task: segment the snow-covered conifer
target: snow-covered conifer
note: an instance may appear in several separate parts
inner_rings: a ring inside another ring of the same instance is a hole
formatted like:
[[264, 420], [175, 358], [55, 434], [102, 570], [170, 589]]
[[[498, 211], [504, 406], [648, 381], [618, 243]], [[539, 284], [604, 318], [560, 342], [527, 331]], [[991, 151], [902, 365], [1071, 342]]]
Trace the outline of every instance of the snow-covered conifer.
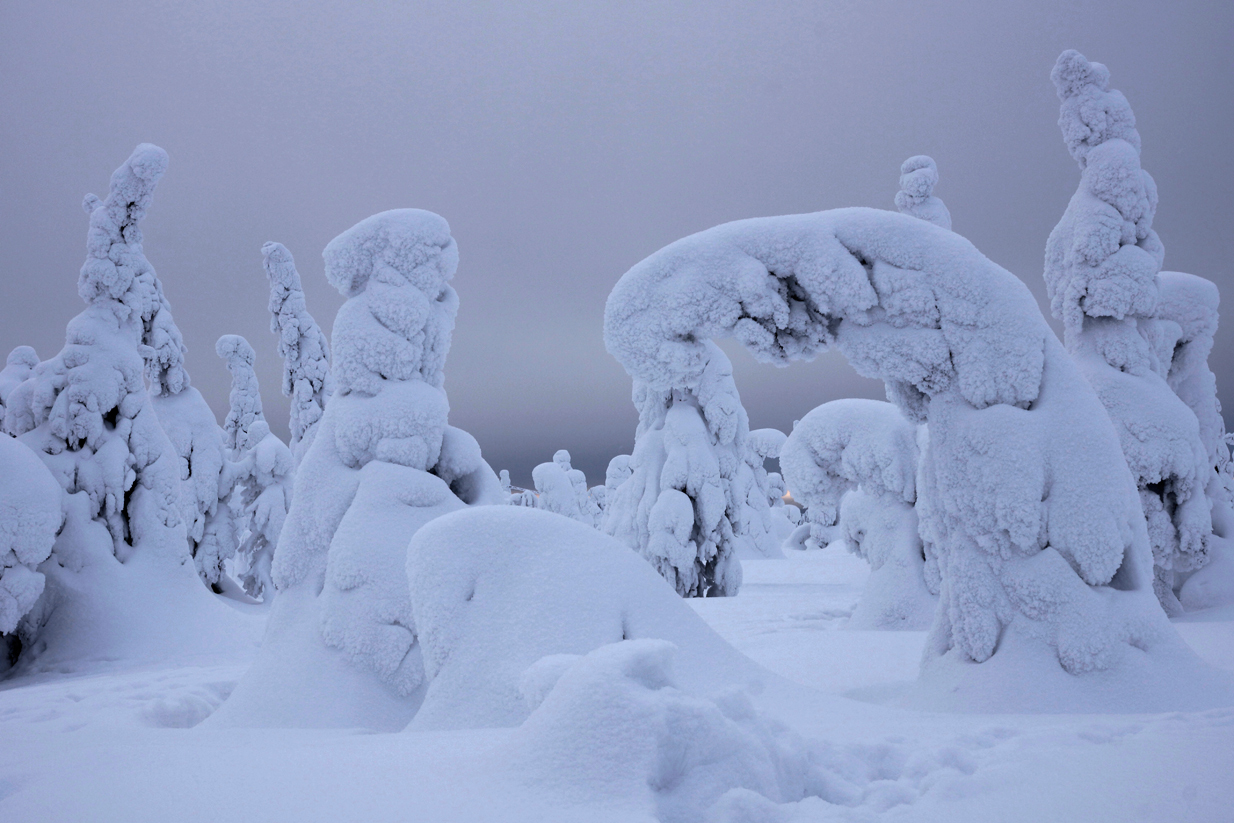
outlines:
[[279, 592], [272, 610], [267, 638], [257, 661], [213, 722], [247, 725], [342, 726], [401, 729], [411, 717], [424, 676], [404, 567], [408, 539], [421, 525], [442, 514], [470, 505], [504, 503], [500, 481], [483, 459], [474, 437], [448, 424], [443, 370], [459, 301], [449, 282], [457, 267], [458, 251], [445, 220], [429, 211], [403, 209], [374, 214], [334, 239], [324, 250], [327, 278], [347, 299], [334, 321], [332, 371], [336, 391], [326, 406], [315, 435], [296, 472], [295, 491], [274, 559], [272, 575]]
[[[612, 289], [605, 314], [605, 345], [633, 377], [642, 413], [631, 477], [617, 491], [623, 502], [644, 500], [642, 485], [676, 473], [648, 466], [650, 435], [668, 440], [667, 411], [713, 424], [722, 416], [698, 411], [712, 404], [718, 350], [711, 338], [731, 335], [764, 361], [785, 364], [835, 344], [861, 374], [885, 380], [889, 396], [913, 422], [928, 422], [930, 435], [920, 462], [916, 508], [924, 538], [936, 546], [941, 574], [940, 609], [928, 643], [921, 689], [955, 687], [956, 679], [987, 682], [986, 694], [1012, 700], [999, 678], [1052, 659], [1069, 674], [1134, 666], [1136, 677], [1170, 679], [1203, 668], [1175, 634], [1151, 594], [1151, 555], [1134, 484], [1105, 409], [1042, 317], [1030, 292], [1015, 276], [991, 262], [960, 235], [889, 210], [851, 209], [733, 222], [681, 239], [632, 267]], [[1012, 668], [972, 666], [1004, 652]], [[716, 452], [697, 448], [686, 453], [696, 466]], [[728, 417], [730, 428], [741, 432], [739, 406]], [[1089, 679], [1082, 688], [1100, 690], [1105, 680]], [[680, 493], [684, 521], [690, 500]]]
[[[168, 161], [165, 151], [143, 143], [112, 176], [108, 198], [86, 197], [90, 218], [87, 258], [77, 284], [88, 307], [68, 323], [64, 350], [36, 367], [6, 398], [5, 427], [41, 457], [64, 491], [65, 524], [50, 561], [41, 565], [48, 582], [37, 611], [38, 657], [48, 665], [79, 655], [119, 657], [157, 654], [186, 643], [211, 641], [206, 634], [235, 631], [238, 619], [228, 608], [213, 601], [192, 572], [181, 500], [190, 494], [181, 488], [180, 457], [164, 429], [143, 377], [148, 376], [154, 390], [183, 391], [188, 382], [182, 368], [182, 349], [153, 270], [143, 252], [140, 225]], [[217, 502], [217, 465], [212, 498]]]
[[926, 581], [937, 580], [937, 564], [932, 557], [933, 572], [926, 576], [926, 558], [916, 514], [917, 429], [892, 404], [876, 400], [848, 399], [828, 402], [811, 411], [795, 426], [781, 453], [781, 467], [810, 518], [815, 542], [824, 543], [822, 530], [838, 522], [848, 549], [870, 562], [871, 576], [848, 625], [855, 628], [928, 628], [938, 602]]
[[1196, 415], [1170, 388], [1149, 338], [1159, 296], [1158, 275], [1165, 251], [1151, 225], [1157, 205], [1156, 184], [1140, 166], [1140, 139], [1129, 103], [1120, 92], [1109, 89], [1109, 70], [1071, 49], [1060, 55], [1051, 75], [1061, 102], [1059, 123], [1068, 149], [1081, 168], [1080, 185], [1047, 243], [1044, 275], [1054, 315], [1063, 322], [1067, 348], [1105, 406], [1117, 429], [1124, 455], [1137, 484], [1149, 532], [1154, 561], [1154, 590], [1167, 613], [1182, 611], [1174, 591], [1177, 573], [1197, 568], [1206, 562], [1212, 526], [1205, 487], [1211, 474]]
[[560, 461], [555, 461], [539, 464], [534, 468], [532, 474], [536, 492], [536, 507], [557, 514], [582, 522], [590, 523], [590, 519], [581, 508], [577, 489], [572, 482], [568, 471], [562, 469]]
[[895, 204], [900, 212], [929, 222], [949, 230], [952, 226], [950, 214], [942, 200], [933, 194], [933, 189], [937, 185], [939, 177], [936, 163], [930, 156], [918, 155], [905, 160], [901, 167], [900, 189], [895, 198]]
[[329, 364], [329, 345], [323, 332], [307, 309], [300, 278], [290, 252], [281, 243], [267, 242], [262, 248], [264, 267], [270, 282], [271, 329], [279, 336], [279, 352], [284, 361], [282, 393], [292, 398], [289, 424], [291, 435], [290, 447], [298, 465], [310, 445], [326, 404], [333, 392], [333, 384]]
[[[64, 519], [62, 503], [63, 491], [48, 469], [26, 445], [0, 433], [0, 652], [9, 651], [8, 658], [21, 649], [6, 648], [3, 636], [17, 633], [20, 643], [30, 642], [33, 633], [28, 626], [18, 634], [22, 619], [29, 613], [44, 590], [45, 576], [36, 569], [49, 556]], [[0, 657], [0, 669], [7, 668], [9, 660]]]
[[37, 354], [31, 346], [18, 346], [9, 353], [5, 367], [0, 372], [0, 416], [4, 406], [6, 398], [14, 388], [29, 377], [39, 362]]
[[275, 593], [270, 571], [274, 552], [290, 504], [294, 479], [294, 462], [289, 448], [271, 432], [263, 414], [259, 389], [253, 365], [256, 355], [246, 340], [239, 335], [223, 335], [216, 343], [216, 352], [225, 361], [232, 376], [229, 412], [224, 426], [234, 462], [229, 463], [220, 493], [227, 493], [224, 503], [229, 503], [231, 494], [238, 490], [237, 506], [241, 517], [236, 532], [241, 541], [237, 549], [239, 578], [246, 592], [256, 598], [267, 599]]

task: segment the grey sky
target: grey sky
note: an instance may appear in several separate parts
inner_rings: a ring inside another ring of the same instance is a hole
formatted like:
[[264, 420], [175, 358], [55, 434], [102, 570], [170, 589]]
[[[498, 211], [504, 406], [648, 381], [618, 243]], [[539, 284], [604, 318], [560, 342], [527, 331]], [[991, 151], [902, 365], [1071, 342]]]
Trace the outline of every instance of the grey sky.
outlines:
[[[1057, 53], [1070, 46], [1107, 65], [1137, 114], [1145, 167], [1156, 177], [1162, 198], [1155, 225], [1166, 247], [1166, 267], [1211, 277], [1232, 302], [1229, 237], [1234, 215], [1234, 3], [1087, 2], [543, 3], [120, 2], [0, 4], [0, 355], [19, 344], [34, 345], [44, 359], [62, 347], [65, 322], [82, 308], [76, 290], [87, 222], [79, 203], [88, 190], [104, 195], [108, 177], [140, 141], [159, 143], [172, 157], [146, 224], [146, 247], [185, 335], [191, 377], [221, 417], [229, 378], [213, 347], [221, 333], [243, 333], [255, 347], [267, 414], [277, 431], [287, 432], [259, 247], [277, 239], [295, 254], [311, 310], [328, 331], [341, 300], [322, 277], [321, 250], [332, 237], [371, 213], [410, 205], [446, 216], [460, 247], [460, 313], [446, 372], [452, 422], [475, 434], [492, 464], [527, 482], [532, 465], [567, 447], [594, 483], [611, 455], [631, 448], [636, 420], [628, 377], [602, 347], [602, 312], [608, 290], [629, 266], [678, 237], [733, 219], [859, 205], [893, 208], [900, 161], [919, 152], [935, 157], [955, 230], [1026, 282], [1045, 306], [1041, 253], [1079, 178], [1057, 129], [1057, 102], [1048, 74]], [[841, 396], [882, 396], [882, 384], [858, 378], [838, 354], [777, 371], [728, 346], [752, 425], [787, 428], [814, 405]], [[1234, 411], [1234, 321], [1224, 323], [1212, 361], [1229, 410]]]

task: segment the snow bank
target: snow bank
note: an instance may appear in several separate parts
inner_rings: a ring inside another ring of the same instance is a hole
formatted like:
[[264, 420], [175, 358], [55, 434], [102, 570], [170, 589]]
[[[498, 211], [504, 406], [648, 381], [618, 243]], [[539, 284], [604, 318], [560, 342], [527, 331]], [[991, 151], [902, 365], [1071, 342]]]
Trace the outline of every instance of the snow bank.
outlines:
[[947, 208], [941, 199], [933, 195], [933, 191], [939, 179], [936, 163], [930, 156], [918, 155], [905, 160], [901, 167], [900, 189], [895, 198], [895, 204], [900, 213], [921, 219], [948, 230], [952, 228], [951, 217]]
[[547, 655], [583, 655], [603, 645], [636, 638], [660, 638], [676, 644], [682, 684], [708, 693], [726, 685], [742, 685], [767, 675], [721, 640], [640, 557], [615, 540], [579, 522], [539, 510], [513, 506], [475, 508], [439, 518], [421, 528], [412, 539], [407, 561], [413, 608], [429, 685], [411, 729], [472, 728], [519, 725], [531, 711], [519, 688], [525, 671]]
[[468, 505], [504, 503], [501, 487], [472, 436], [448, 425], [443, 369], [459, 301], [449, 282], [457, 265], [457, 249], [445, 219], [424, 210], [402, 209], [375, 214], [335, 238], [324, 250], [327, 279], [348, 298], [336, 317], [333, 335], [333, 377], [336, 391], [325, 408], [312, 443], [297, 469], [292, 504], [280, 535], [271, 575], [278, 590], [263, 648], [254, 666], [210, 722], [219, 724], [257, 726], [402, 728], [412, 716], [422, 694], [424, 674], [404, 569], [407, 541], [421, 526], [440, 515]]
[[917, 429], [889, 402], [846, 398], [821, 405], [797, 422], [781, 453], [781, 465], [794, 490], [794, 498], [805, 504], [814, 543], [825, 546], [832, 527], [838, 522], [840, 534], [849, 550], [870, 562], [872, 574], [848, 624], [849, 628], [872, 629], [880, 628], [925, 629], [931, 624], [937, 604], [938, 565], [931, 551], [929, 560], [918, 531], [915, 478], [918, 460]]
[[1119, 435], [1122, 451], [1136, 481], [1148, 527], [1154, 562], [1154, 589], [1166, 612], [1180, 613], [1176, 574], [1201, 567], [1207, 558], [1212, 525], [1205, 489], [1211, 473], [1196, 414], [1175, 394], [1148, 339], [1159, 297], [1158, 275], [1165, 251], [1151, 225], [1157, 205], [1157, 188], [1151, 176], [1140, 167], [1140, 140], [1129, 103], [1121, 93], [1109, 89], [1109, 70], [1071, 49], [1061, 54], [1051, 74], [1061, 102], [1059, 123], [1068, 149], [1081, 168], [1080, 185], [1046, 244], [1045, 277], [1054, 315], [1064, 323], [1067, 348], [1102, 401]]
[[913, 421], [929, 420], [930, 438], [921, 460], [917, 508], [923, 538], [938, 548], [942, 609], [931, 638], [926, 663], [965, 672], [994, 657], [1009, 634], [1024, 634], [1046, 663], [1070, 674], [1116, 669], [1145, 649], [1156, 666], [1155, 650], [1180, 643], [1151, 597], [1147, 534], [1117, 437], [1098, 399], [1043, 320], [1027, 287], [954, 233], [904, 215], [868, 209], [840, 209], [832, 212], [738, 221], [679, 240], [633, 267], [614, 288], [606, 307], [605, 344], [646, 392], [669, 397], [706, 386], [718, 336], [734, 336], [762, 360], [783, 364], [835, 344], [861, 374], [883, 378], [890, 396]]
[[268, 242], [262, 246], [263, 264], [270, 283], [271, 330], [279, 337], [279, 352], [284, 361], [282, 393], [292, 398], [289, 425], [291, 436], [290, 446], [298, 465], [310, 446], [325, 406], [334, 391], [329, 365], [329, 345], [323, 332], [307, 309], [300, 278], [290, 252], [280, 243]]

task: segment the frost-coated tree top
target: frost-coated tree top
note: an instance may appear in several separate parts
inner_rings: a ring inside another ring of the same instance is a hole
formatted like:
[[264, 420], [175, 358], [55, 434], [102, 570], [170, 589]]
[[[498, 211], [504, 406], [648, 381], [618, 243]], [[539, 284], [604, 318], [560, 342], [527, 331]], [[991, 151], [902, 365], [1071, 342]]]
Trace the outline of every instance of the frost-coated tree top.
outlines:
[[948, 230], [952, 228], [951, 215], [942, 200], [932, 194], [939, 179], [937, 165], [931, 157], [924, 155], [917, 155], [906, 160], [902, 165], [899, 181], [900, 189], [895, 198], [897, 209], [902, 213], [925, 220]]

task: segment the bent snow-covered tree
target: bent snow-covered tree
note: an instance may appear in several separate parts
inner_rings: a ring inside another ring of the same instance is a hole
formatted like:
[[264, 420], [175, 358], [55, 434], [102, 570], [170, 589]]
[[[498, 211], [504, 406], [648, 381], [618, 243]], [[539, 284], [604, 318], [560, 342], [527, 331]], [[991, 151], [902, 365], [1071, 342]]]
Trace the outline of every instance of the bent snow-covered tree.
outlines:
[[[144, 373], [158, 390], [184, 389], [180, 343], [153, 270], [143, 252], [140, 225], [168, 161], [164, 150], [143, 143], [112, 176], [107, 200], [86, 197], [90, 220], [86, 257], [77, 286], [87, 308], [68, 323], [64, 350], [36, 367], [6, 398], [4, 426], [40, 456], [65, 492], [65, 522], [48, 561], [39, 566], [48, 582], [32, 617], [30, 653], [48, 665], [76, 657], [155, 655], [185, 644], [212, 642], [215, 630], [233, 631], [238, 619], [230, 609], [214, 601], [191, 570], [182, 499], [199, 500], [195, 491], [181, 488], [180, 457], [165, 431], [143, 377]], [[211, 493], [217, 503], [217, 466]]]
[[423, 210], [401, 209], [373, 215], [332, 240], [324, 252], [327, 279], [348, 299], [334, 321], [332, 371], [336, 392], [326, 406], [312, 444], [297, 469], [294, 494], [271, 570], [277, 591], [267, 635], [258, 660], [211, 722], [261, 726], [341, 726], [393, 729], [405, 727], [423, 694], [424, 676], [405, 571], [407, 541], [421, 525], [442, 514], [473, 504], [504, 503], [500, 481], [483, 459], [474, 437], [448, 425], [443, 371], [459, 302], [449, 283], [459, 262], [457, 248], [444, 218]]
[[[1067, 673], [1114, 668], [1147, 650], [1155, 664], [1142, 664], [1161, 677], [1200, 662], [1187, 653], [1151, 596], [1151, 557], [1136, 491], [1108, 417], [1096, 396], [1047, 325], [1026, 287], [959, 236], [921, 220], [889, 212], [858, 208], [729, 223], [677, 241], [633, 267], [614, 287], [605, 309], [605, 345], [660, 408], [680, 409], [710, 429], [688, 443], [745, 445], [740, 406], [727, 406], [728, 416], [706, 414], [716, 382], [716, 337], [733, 336], [762, 360], [784, 364], [835, 344], [861, 374], [885, 380], [889, 396], [912, 421], [928, 421], [930, 438], [921, 460], [917, 510], [937, 548], [941, 577], [941, 611], [929, 641], [926, 666], [938, 664], [964, 677], [996, 677], [1007, 669], [948, 665], [944, 662], [986, 661], [1001, 651], [1040, 661], [1043, 655], [1024, 648], [1046, 648]], [[618, 491], [639, 502], [647, 498], [632, 485], [657, 471], [637, 471]], [[643, 412], [637, 451], [662, 418]], [[640, 503], [635, 525], [646, 530], [651, 506]]]
[[895, 204], [900, 212], [929, 222], [949, 230], [953, 227], [949, 211], [941, 199], [933, 195], [933, 190], [939, 179], [936, 163], [930, 156], [918, 155], [905, 160], [901, 167], [900, 189], [895, 198]]
[[1064, 323], [1066, 347], [1103, 403], [1119, 435], [1123, 454], [1136, 480], [1147, 523], [1154, 562], [1154, 588], [1163, 607], [1172, 614], [1182, 610], [1174, 591], [1177, 574], [1203, 566], [1212, 529], [1206, 487], [1211, 474], [1196, 415], [1167, 384], [1168, 363], [1160, 364], [1149, 338], [1159, 296], [1158, 275], [1165, 251], [1151, 225], [1158, 202], [1155, 182], [1140, 166], [1140, 138], [1130, 106], [1122, 94], [1109, 88], [1109, 70], [1071, 49], [1060, 56], [1051, 74], [1061, 102], [1059, 124], [1069, 151], [1081, 168], [1080, 185], [1047, 243], [1044, 273], [1054, 315]]
[[281, 243], [267, 242], [262, 248], [264, 267], [270, 282], [271, 330], [279, 336], [279, 352], [284, 361], [282, 393], [291, 398], [289, 427], [291, 435], [290, 447], [297, 465], [311, 445], [315, 430], [333, 390], [333, 384], [329, 366], [329, 346], [324, 333], [308, 311], [300, 278], [290, 252]]
[[917, 429], [892, 404], [876, 400], [847, 399], [833, 401], [815, 408], [798, 422], [781, 451], [781, 467], [798, 500], [806, 506], [815, 543], [824, 543], [823, 530], [838, 523], [848, 549], [869, 561], [872, 574], [848, 624], [852, 628], [928, 629], [936, 610], [939, 579], [937, 558], [927, 553], [920, 536], [916, 511]]

